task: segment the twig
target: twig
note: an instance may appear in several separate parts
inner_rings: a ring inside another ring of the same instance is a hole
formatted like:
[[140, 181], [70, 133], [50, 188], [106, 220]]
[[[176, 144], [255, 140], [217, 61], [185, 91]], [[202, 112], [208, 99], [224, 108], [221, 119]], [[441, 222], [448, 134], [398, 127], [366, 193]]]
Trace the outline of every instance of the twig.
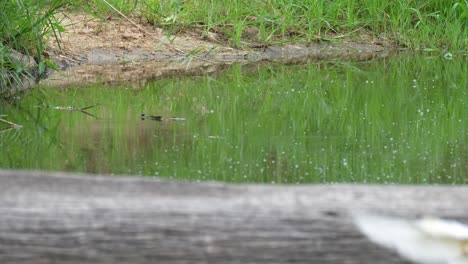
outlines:
[[78, 109], [82, 111], [84, 110], [92, 108], [97, 106], [101, 104], [96, 104], [94, 105], [89, 106], [82, 108]]
[[[144, 30], [143, 28], [126, 16], [120, 11], [111, 4], [106, 0], [101, 0], [120, 15], [126, 19], [129, 22], [136, 27], [141, 31], [146, 34], [151, 35], [148, 31]], [[168, 47], [172, 47], [174, 50], [183, 54], [185, 54], [185, 52], [181, 50], [174, 46], [170, 46]], [[163, 45], [168, 45], [167, 43], [163, 43]], [[205, 60], [201, 58], [200, 58], [198, 59]]]
[[0, 122], [2, 122], [8, 124], [10, 127], [9, 128], [0, 130], [1, 131], [7, 130], [10, 129], [18, 129], [22, 128], [22, 126], [9, 121], [4, 119], [0, 118]]
[[67, 107], [61, 106], [53, 106], [50, 108], [58, 110], [74, 111], [77, 111], [93, 117], [97, 119], [98, 118], [94, 115], [84, 110], [92, 108], [101, 104], [96, 104], [94, 105], [89, 106], [82, 108], [75, 107], [71, 106], [65, 106]]
[[147, 34], [149, 34], [149, 33], [136, 23], [134, 22], [126, 16], [120, 11], [112, 5], [107, 1], [105, 0], [101, 0], [105, 3], [111, 8], [133, 25], [139, 29], [141, 31]]
[[16, 129], [12, 127], [6, 127], [8, 128], [0, 129], [0, 133], [1, 133], [11, 130]]

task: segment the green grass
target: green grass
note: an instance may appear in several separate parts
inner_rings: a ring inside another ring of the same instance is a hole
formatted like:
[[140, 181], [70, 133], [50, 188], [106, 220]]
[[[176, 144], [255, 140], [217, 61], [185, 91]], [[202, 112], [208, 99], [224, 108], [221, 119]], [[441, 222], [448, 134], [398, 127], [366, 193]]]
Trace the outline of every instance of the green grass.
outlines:
[[55, 14], [62, 11], [64, 6], [73, 6], [65, 11], [84, 10], [91, 11], [101, 16], [114, 12], [110, 5], [127, 14], [142, 17], [156, 26], [164, 28], [167, 35], [171, 35], [188, 30], [198, 31], [202, 37], [215, 33], [219, 40], [239, 48], [262, 45], [274, 45], [289, 42], [301, 42], [306, 43], [322, 39], [338, 41], [343, 38], [347, 38], [368, 41], [373, 37], [380, 36], [391, 40], [401, 46], [416, 50], [447, 52], [465, 51], [468, 44], [468, 0], [449, 1], [437, 0], [399, 0], [395, 1], [373, 0], [341, 0], [337, 1], [325, 0], [279, 0], [255, 1], [237, 0], [230, 1], [138, 0], [108, 0], [109, 4], [101, 0], [2, 0], [0, 4], [0, 78], [1, 88], [20, 79], [27, 71], [10, 57], [11, 49], [33, 56], [39, 64], [38, 71], [43, 72], [48, 62], [43, 55], [50, 37], [59, 38], [63, 28]]
[[423, 49], [441, 49], [453, 51], [467, 48], [468, 42], [467, 36], [468, 16], [468, 1], [412, 0], [385, 1], [381, 0], [343, 0], [339, 1], [321, 0], [293, 0], [247, 1], [243, 0], [223, 1], [142, 0], [132, 1], [112, 0], [110, 2], [123, 9], [141, 12], [151, 23], [164, 28], [171, 34], [189, 29], [195, 29], [206, 35], [209, 32], [220, 34], [224, 39], [236, 47], [243, 47], [246, 41], [267, 45], [281, 43], [289, 41], [310, 41], [320, 39], [338, 39], [345, 36], [359, 38], [363, 33], [387, 37], [402, 46], [418, 50]]
[[64, 30], [55, 16], [65, 5], [66, 7], [68, 1], [64, 0], [1, 0], [0, 6], [0, 91], [15, 82], [21, 81], [22, 76], [30, 73], [20, 64], [13, 59], [11, 55], [11, 50], [15, 50], [24, 54], [34, 57], [38, 64], [38, 68], [39, 74], [43, 72], [48, 61], [42, 54], [47, 47], [47, 39], [51, 37], [58, 38], [60, 33]]

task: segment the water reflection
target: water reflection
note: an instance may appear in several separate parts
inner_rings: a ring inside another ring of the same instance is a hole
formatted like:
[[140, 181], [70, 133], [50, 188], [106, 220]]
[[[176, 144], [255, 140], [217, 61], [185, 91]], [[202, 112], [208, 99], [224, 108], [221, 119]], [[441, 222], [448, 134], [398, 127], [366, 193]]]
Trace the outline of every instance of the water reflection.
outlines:
[[[234, 66], [229, 70], [219, 75], [166, 79], [149, 84], [137, 91], [120, 87], [100, 87], [58, 90], [37, 90], [27, 95], [14, 106], [6, 106], [1, 111], [13, 122], [25, 125], [21, 132], [0, 133], [0, 165], [4, 168], [33, 168], [113, 174], [136, 174], [195, 180], [219, 180], [235, 182], [296, 183], [325, 182], [440, 183], [466, 183], [468, 167], [467, 132], [464, 118], [467, 113], [467, 66], [461, 59], [448, 61], [438, 58], [413, 57], [391, 59], [364, 63], [285, 66], [279, 65]], [[76, 111], [59, 111], [50, 107], [39, 107], [45, 103], [78, 108], [98, 104], [91, 112], [97, 119]]]

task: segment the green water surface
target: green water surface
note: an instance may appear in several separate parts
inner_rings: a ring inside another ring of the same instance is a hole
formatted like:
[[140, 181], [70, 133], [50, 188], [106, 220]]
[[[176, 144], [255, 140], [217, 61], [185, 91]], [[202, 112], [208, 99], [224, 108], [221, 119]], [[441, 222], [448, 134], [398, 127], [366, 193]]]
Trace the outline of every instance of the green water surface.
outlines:
[[[191, 77], [177, 77], [156, 81], [139, 88], [99, 86], [84, 88], [40, 89], [24, 94], [14, 103], [2, 102], [0, 113], [1, 117], [24, 127], [20, 129], [0, 131], [0, 168], [53, 170], [113, 174], [132, 174], [194, 180], [216, 180], [233, 182], [288, 183], [324, 183], [347, 182], [374, 183], [448, 183], [463, 184], [468, 182], [467, 85], [468, 68], [465, 58], [448, 59], [429, 57], [395, 57], [389, 59], [360, 63], [315, 63], [307, 65], [235, 65], [221, 74]], [[98, 118], [76, 111], [54, 109], [55, 106], [85, 107], [95, 104], [100, 105], [86, 110]], [[186, 120], [140, 120], [140, 113], [170, 117], [180, 117]], [[4, 124], [0, 124], [0, 129], [9, 128]]]

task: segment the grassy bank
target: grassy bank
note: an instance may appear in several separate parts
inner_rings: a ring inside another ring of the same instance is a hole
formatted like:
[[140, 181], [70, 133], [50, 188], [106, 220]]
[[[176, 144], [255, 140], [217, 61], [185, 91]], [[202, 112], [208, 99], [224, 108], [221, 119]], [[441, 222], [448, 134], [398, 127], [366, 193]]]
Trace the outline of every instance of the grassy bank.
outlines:
[[277, 45], [289, 42], [300, 42], [305, 43], [322, 39], [336, 41], [352, 38], [363, 41], [379, 41], [379, 38], [389, 40], [400, 46], [416, 50], [451, 52], [465, 50], [468, 45], [467, 31], [468, 21], [468, 0], [458, 0], [451, 2], [439, 0], [409, 0], [387, 1], [341, 0], [337, 1], [323, 0], [310, 0], [306, 1], [290, 0], [247, 1], [243, 0], [222, 1], [142, 0], [2, 0], [0, 4], [0, 16], [2, 20], [0, 27], [0, 91], [8, 84], [19, 80], [21, 76], [29, 72], [11, 56], [11, 49], [32, 56], [38, 63], [38, 71], [42, 72], [47, 64], [44, 52], [48, 38], [57, 38], [64, 29], [55, 15], [67, 6], [66, 12], [83, 9], [104, 17], [117, 9], [128, 15], [143, 18], [148, 22], [163, 28], [168, 36], [188, 30], [197, 32], [206, 38], [240, 48]]
[[47, 38], [52, 37], [58, 38], [60, 32], [64, 30], [55, 16], [64, 6], [68, 5], [66, 0], [4, 0], [0, 2], [0, 70], [0, 92], [6, 86], [10, 86], [12, 83], [20, 81], [22, 76], [29, 74], [25, 64], [19, 61], [17, 53], [11, 51], [13, 50], [32, 57], [38, 62], [38, 71], [43, 71], [48, 61], [43, 56], [46, 45]]
[[[451, 1], [433, 0], [409, 0], [387, 1], [343, 0], [339, 1], [321, 0], [310, 0], [306, 1], [292, 0], [247, 1], [243, 0], [223, 1], [178, 1], [156, 0], [107, 0], [114, 6], [127, 13], [136, 12], [143, 14], [148, 21], [165, 29], [170, 34], [186, 30], [198, 30], [204, 35], [217, 34], [221, 40], [226, 41], [236, 47], [244, 47], [248, 42], [266, 45], [297, 41], [313, 41], [319, 39], [339, 39], [349, 36], [358, 38], [364, 36], [373, 35], [390, 39], [400, 46], [418, 50], [445, 50], [454, 51], [464, 49], [468, 46], [467, 32], [468, 20], [468, 1], [464, 0]], [[105, 3], [100, 0], [95, 3], [103, 9], [107, 8]]]

